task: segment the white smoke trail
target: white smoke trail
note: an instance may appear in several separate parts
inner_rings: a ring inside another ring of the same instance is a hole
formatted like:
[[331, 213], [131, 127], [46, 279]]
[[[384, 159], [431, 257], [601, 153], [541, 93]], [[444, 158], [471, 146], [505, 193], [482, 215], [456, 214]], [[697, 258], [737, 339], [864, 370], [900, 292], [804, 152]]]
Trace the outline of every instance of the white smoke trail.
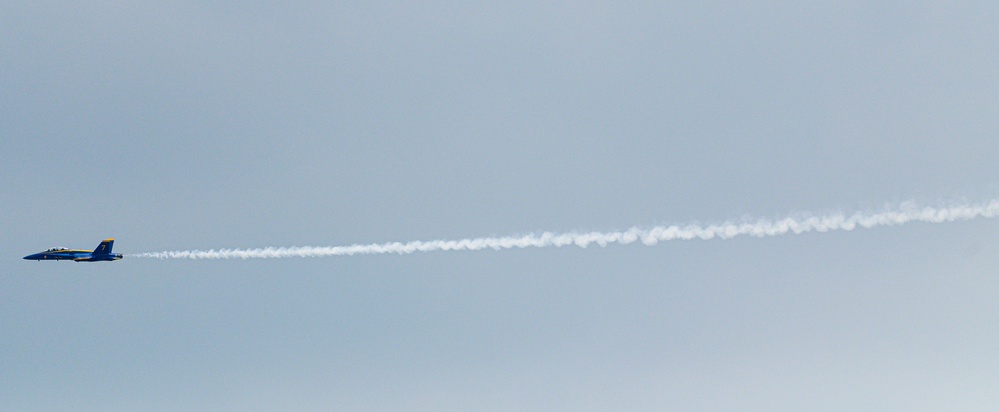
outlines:
[[644, 229], [636, 227], [623, 231], [608, 232], [562, 233], [546, 232], [521, 236], [489, 237], [468, 239], [397, 242], [340, 246], [273, 247], [249, 249], [235, 249], [171, 251], [135, 254], [129, 256], [143, 258], [174, 259], [230, 259], [347, 256], [362, 254], [408, 254], [417, 252], [482, 250], [493, 249], [560, 247], [574, 245], [584, 248], [590, 245], [629, 244], [639, 241], [650, 246], [662, 241], [704, 239], [728, 239], [739, 236], [765, 237], [810, 232], [824, 232], [838, 230], [850, 231], [856, 228], [872, 228], [880, 226], [896, 226], [911, 222], [941, 223], [999, 216], [999, 198], [985, 203], [938, 207], [922, 207], [910, 202], [877, 213], [831, 214], [820, 216], [796, 215], [772, 221], [763, 219], [750, 223], [726, 223], [704, 226], [693, 224], [685, 225], [657, 226]]

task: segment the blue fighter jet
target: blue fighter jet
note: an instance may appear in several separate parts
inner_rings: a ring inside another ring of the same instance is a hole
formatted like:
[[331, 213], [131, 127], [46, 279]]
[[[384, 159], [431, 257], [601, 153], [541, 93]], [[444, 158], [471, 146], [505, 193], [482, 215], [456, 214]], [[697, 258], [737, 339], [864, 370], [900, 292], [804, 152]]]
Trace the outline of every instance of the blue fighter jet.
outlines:
[[70, 249], [62, 247], [51, 248], [46, 251], [26, 256], [22, 259], [39, 261], [46, 260], [71, 260], [79, 262], [112, 261], [122, 259], [124, 255], [111, 253], [114, 240], [113, 237], [102, 241], [98, 247], [94, 251], [88, 250]]

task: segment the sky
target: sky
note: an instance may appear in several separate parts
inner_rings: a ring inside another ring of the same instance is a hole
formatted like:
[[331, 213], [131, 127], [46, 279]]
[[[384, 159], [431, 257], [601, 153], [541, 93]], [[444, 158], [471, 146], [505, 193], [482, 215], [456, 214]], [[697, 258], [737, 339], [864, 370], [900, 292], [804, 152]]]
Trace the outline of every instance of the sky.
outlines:
[[250, 260], [125, 259], [112, 263], [32, 262], [20, 257], [56, 246], [88, 249], [113, 236], [117, 253], [295, 246], [325, 246], [515, 235], [775, 219], [798, 213], [876, 212], [908, 200], [929, 206], [999, 199], [999, 26], [999, 11], [989, 2], [836, 2], [832, 4], [684, 2], [339, 3], [296, 1], [277, 4], [176, 1], [149, 3], [39, 1], [0, 5], [0, 251], [0, 409], [12, 411], [497, 410], [830, 410], [986, 410], [999, 403], [999, 218], [791, 235], [621, 245]]

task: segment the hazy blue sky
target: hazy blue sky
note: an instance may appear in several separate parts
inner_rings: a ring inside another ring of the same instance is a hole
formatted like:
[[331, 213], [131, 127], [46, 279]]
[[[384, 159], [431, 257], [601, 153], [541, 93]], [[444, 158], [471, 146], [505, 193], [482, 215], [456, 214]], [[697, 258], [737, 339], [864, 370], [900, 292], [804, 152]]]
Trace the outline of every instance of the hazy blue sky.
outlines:
[[229, 247], [328, 245], [583, 230], [777, 216], [797, 211], [873, 210], [902, 201], [988, 200], [999, 196], [999, 10], [993, 3], [843, 2], [828, 5], [634, 2], [469, 4], [281, 2], [271, 6], [185, 1], [150, 3], [38, 1], [0, 5], [0, 250], [0, 410], [188, 411], [305, 410], [683, 410], [988, 410], [999, 402], [999, 220], [785, 236], [589, 248], [536, 249], [310, 259], [219, 261], [127, 259], [112, 263], [28, 262], [20, 257], [54, 246], [89, 248], [112, 236], [120, 253]]

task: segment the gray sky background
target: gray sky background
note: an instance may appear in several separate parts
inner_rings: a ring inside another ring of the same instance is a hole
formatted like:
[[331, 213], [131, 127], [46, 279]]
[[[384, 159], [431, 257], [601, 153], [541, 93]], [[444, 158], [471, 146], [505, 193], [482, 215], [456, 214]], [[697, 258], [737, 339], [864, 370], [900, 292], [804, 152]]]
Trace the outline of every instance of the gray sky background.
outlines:
[[999, 10], [988, 2], [941, 6], [935, 2], [839, 2], [835, 5], [505, 2], [497, 5], [287, 2], [272, 6], [197, 2], [143, 3], [45, 1], [0, 5], [0, 250], [0, 409], [7, 410], [985, 410], [999, 404], [999, 222], [991, 220], [804, 235], [622, 246], [249, 261], [163, 261], [132, 258], [109, 264], [23, 261], [20, 257], [55, 245], [90, 249], [109, 236], [120, 253], [229, 247], [328, 245], [518, 234], [541, 230], [614, 230], [651, 225], [779, 216], [796, 211], [874, 210], [901, 201], [987, 200], [999, 196], [999, 25]]

